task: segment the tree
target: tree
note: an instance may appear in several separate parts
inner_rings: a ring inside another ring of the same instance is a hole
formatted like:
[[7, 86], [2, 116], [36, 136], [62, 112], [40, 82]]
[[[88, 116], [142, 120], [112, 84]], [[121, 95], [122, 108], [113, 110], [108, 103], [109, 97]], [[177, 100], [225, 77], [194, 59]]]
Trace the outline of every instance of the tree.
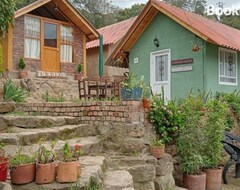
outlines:
[[117, 13], [116, 18], [117, 22], [119, 22], [123, 20], [125, 20], [132, 17], [137, 16], [138, 16], [145, 6], [145, 4], [135, 4], [130, 7], [132, 8], [126, 8], [122, 10], [121, 10]]
[[14, 0], [16, 1], [16, 5], [17, 9], [19, 9], [33, 2], [38, 1], [36, 0]]
[[104, 26], [112, 24], [116, 22], [115, 15], [115, 13], [119, 11], [119, 7], [113, 5], [107, 0], [71, 0], [71, 2], [86, 18], [92, 24], [97, 28], [100, 28]]
[[234, 15], [230, 15], [228, 16], [225, 15], [221, 16], [221, 23], [222, 23], [235, 28], [238, 29], [240, 29], [240, 21], [239, 16], [236, 15], [232, 16]]
[[0, 76], [3, 72], [3, 68], [2, 51], [2, 44], [7, 32], [8, 32], [9, 27], [13, 24], [13, 16], [16, 9], [16, 7], [15, 0], [1, 0], [0, 3], [0, 38]]
[[204, 15], [205, 8], [206, 4], [206, 0], [162, 0], [172, 5], [186, 10], [189, 11], [193, 12], [197, 14]]

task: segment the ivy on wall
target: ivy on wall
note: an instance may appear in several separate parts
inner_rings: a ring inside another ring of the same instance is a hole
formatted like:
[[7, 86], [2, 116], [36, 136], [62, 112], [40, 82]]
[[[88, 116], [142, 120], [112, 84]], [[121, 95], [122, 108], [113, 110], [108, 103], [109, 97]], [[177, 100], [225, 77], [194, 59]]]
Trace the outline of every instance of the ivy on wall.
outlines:
[[16, 9], [16, 3], [15, 5], [16, 0], [1, 0], [0, 3], [0, 38], [0, 74], [2, 74], [3, 70], [2, 50], [3, 40], [4, 39], [7, 32], [10, 26], [13, 24], [14, 18], [13, 16]]

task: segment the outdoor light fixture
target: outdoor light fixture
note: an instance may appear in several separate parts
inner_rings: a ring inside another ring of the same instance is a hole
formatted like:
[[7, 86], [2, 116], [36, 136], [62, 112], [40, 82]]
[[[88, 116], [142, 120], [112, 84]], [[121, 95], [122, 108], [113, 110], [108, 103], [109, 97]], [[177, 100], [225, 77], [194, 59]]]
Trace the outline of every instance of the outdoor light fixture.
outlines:
[[156, 36], [153, 41], [156, 47], [159, 47], [159, 41]]

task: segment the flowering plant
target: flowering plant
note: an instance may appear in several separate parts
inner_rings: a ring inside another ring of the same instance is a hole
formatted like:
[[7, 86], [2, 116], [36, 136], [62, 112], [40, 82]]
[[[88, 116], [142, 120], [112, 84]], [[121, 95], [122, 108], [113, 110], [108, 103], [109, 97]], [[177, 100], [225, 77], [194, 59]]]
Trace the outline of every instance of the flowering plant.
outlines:
[[73, 148], [72, 149], [67, 141], [62, 148], [61, 151], [63, 155], [63, 161], [71, 161], [76, 159], [83, 154], [82, 145], [75, 144], [77, 145], [73, 146], [75, 147]]
[[178, 106], [175, 101], [171, 101], [166, 104], [165, 103], [163, 97], [160, 95], [154, 95], [152, 99], [152, 108], [150, 112], [150, 119], [153, 123], [157, 134], [163, 143], [164, 144], [170, 143], [177, 132], [179, 128], [181, 128], [184, 124], [183, 115], [182, 115]]
[[163, 142], [163, 140], [157, 138], [153, 138], [151, 141], [151, 146], [158, 147], [164, 147], [165, 146]]
[[39, 146], [39, 148], [37, 152], [37, 160], [39, 164], [45, 164], [49, 163], [54, 162], [54, 161], [56, 158], [56, 152], [54, 150], [55, 144], [56, 146], [56, 141], [52, 141], [51, 144], [51, 148], [50, 150], [46, 148], [43, 144], [44, 140], [43, 142], [44, 139], [40, 139]]

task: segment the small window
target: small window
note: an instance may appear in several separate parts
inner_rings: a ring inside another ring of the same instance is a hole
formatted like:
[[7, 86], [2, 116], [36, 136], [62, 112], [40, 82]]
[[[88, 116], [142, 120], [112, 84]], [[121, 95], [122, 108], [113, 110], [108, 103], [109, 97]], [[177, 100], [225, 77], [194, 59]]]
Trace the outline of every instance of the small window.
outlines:
[[74, 38], [73, 31], [73, 27], [61, 25], [61, 62], [73, 63], [73, 46]]
[[220, 47], [219, 54], [219, 82], [220, 84], [233, 85], [237, 85], [237, 53], [234, 51], [229, 50], [221, 48]]
[[168, 55], [159, 55], [161, 56], [157, 55], [159, 56], [155, 56], [155, 82], [163, 82], [168, 81]]
[[55, 24], [48, 23], [44, 23], [44, 46], [49, 47], [57, 48], [57, 25]]
[[27, 58], [40, 59], [40, 20], [36, 18], [29, 17], [25, 17], [25, 57]]

